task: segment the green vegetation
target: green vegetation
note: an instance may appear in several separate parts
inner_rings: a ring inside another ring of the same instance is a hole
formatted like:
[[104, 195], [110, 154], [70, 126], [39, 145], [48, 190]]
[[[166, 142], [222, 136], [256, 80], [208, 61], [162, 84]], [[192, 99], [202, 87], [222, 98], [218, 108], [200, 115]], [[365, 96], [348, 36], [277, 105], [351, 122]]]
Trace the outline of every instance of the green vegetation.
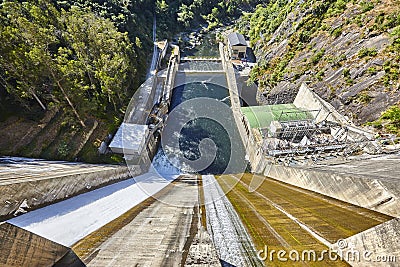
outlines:
[[354, 84], [354, 80], [351, 78], [350, 69], [345, 68], [343, 71], [343, 76], [345, 80], [347, 85], [352, 85]]
[[377, 120], [373, 122], [368, 123], [368, 125], [374, 126], [375, 128], [382, 129], [398, 136], [400, 136], [400, 107], [399, 105], [396, 105], [389, 107], [386, 111], [382, 113], [381, 117]]
[[315, 55], [311, 58], [311, 62], [315, 65], [319, 63], [318, 62], [321, 60], [325, 53], [325, 49], [323, 49], [321, 50], [314, 54]]
[[[131, 13], [143, 5], [151, 5], [151, 1], [138, 1], [135, 7], [122, 5], [115, 1], [65, 1], [35, 0], [30, 2], [14, 1], [4, 1], [0, 7], [0, 96], [0, 108], [2, 120], [6, 120], [8, 116], [20, 116], [38, 121], [50, 110], [60, 111], [61, 114], [54, 123], [52, 139], [46, 140], [43, 145], [57, 145], [57, 150], [41, 151], [37, 144], [32, 156], [47, 155], [48, 158], [60, 158], [67, 159], [73, 150], [70, 141], [75, 136], [81, 136], [84, 131], [89, 131], [91, 123], [94, 119], [104, 125], [113, 125], [113, 118], [123, 118], [123, 109], [144, 77], [146, 68], [140, 67], [145, 64], [147, 56], [151, 51], [151, 42], [148, 35], [152, 25], [152, 11], [142, 12], [135, 16]], [[23, 155], [29, 151], [29, 146], [19, 151]], [[4, 113], [11, 105], [13, 112]]]
[[[276, 45], [285, 40], [284, 52], [278, 56], [260, 58], [258, 65], [252, 69], [249, 82], [258, 82], [261, 90], [272, 88], [285, 79], [295, 81], [306, 73], [317, 73], [313, 81], [322, 81], [325, 74], [336, 68], [355, 66], [360, 59], [383, 58], [388, 62], [382, 67], [369, 69], [364, 73], [372, 76], [383, 69], [386, 73], [380, 82], [392, 91], [399, 89], [400, 33], [400, 10], [389, 0], [390, 8], [382, 8], [381, 1], [319, 0], [273, 0], [269, 1], [253, 0], [240, 1], [204, 0], [185, 1], [159, 0], [154, 1], [146, 0], [125, 1], [109, 0], [46, 0], [18, 1], [4, 0], [0, 7], [0, 122], [14, 116], [38, 123], [51, 111], [57, 113], [56, 121], [52, 121], [52, 129], [59, 131], [61, 136], [48, 135], [59, 140], [46, 142], [58, 147], [40, 151], [36, 144], [24, 149], [37, 155], [44, 155], [71, 158], [77, 148], [70, 145], [74, 138], [85, 135], [97, 121], [99, 125], [95, 130], [95, 136], [81, 150], [92, 159], [98, 159], [96, 148], [107, 133], [115, 131], [124, 114], [124, 109], [136, 89], [144, 80], [152, 45], [151, 39], [153, 16], [157, 15], [157, 38], [170, 38], [176, 33], [208, 24], [209, 29], [230, 23], [242, 33], [250, 37], [250, 41], [260, 51], [270, 51], [270, 44]], [[383, 33], [390, 34], [391, 41], [384, 49], [362, 48], [355, 57], [346, 52], [348, 58], [340, 51], [333, 51], [329, 47], [330, 43], [344, 32], [352, 32], [358, 26], [361, 38]], [[342, 78], [349, 86], [355, 82], [345, 73]], [[321, 46], [314, 50], [319, 40], [330, 40]], [[300, 55], [303, 60], [295, 61]], [[108, 158], [112, 161], [120, 160]]]
[[[300, 6], [302, 14], [307, 10], [306, 15], [298, 22], [296, 22], [296, 31], [292, 34], [288, 40], [288, 51], [284, 54], [282, 58], [270, 60], [267, 64], [261, 61], [258, 67], [253, 69], [249, 79], [254, 82], [258, 80], [261, 87], [273, 87], [279, 82], [283, 80], [284, 74], [294, 70], [290, 68], [290, 62], [299, 52], [304, 50], [315, 32], [320, 28], [325, 27], [322, 23], [327, 11], [336, 1], [317, 1], [314, 3], [310, 0], [300, 2], [299, 0], [292, 1], [274, 0], [263, 6], [257, 6], [256, 11], [252, 14], [248, 14], [242, 17], [238, 25], [240, 31], [248, 35], [252, 44], [259, 42], [265, 44], [270, 41], [274, 33], [291, 12]], [[323, 56], [325, 52], [322, 48], [311, 60], [312, 64], [316, 65]], [[302, 73], [305, 69], [300, 69], [296, 66], [296, 73]], [[281, 32], [278, 37], [283, 37]]]
[[376, 48], [366, 48], [364, 47], [360, 49], [358, 53], [358, 57], [360, 58], [376, 56], [378, 52], [377, 52]]
[[348, 0], [337, 0], [327, 11], [327, 16], [329, 17], [338, 15], [342, 14], [345, 10], [348, 2], [351, 2]]
[[237, 18], [242, 14], [242, 10], [249, 9], [262, 1], [258, 0], [248, 0], [244, 1], [234, 0], [230, 1], [212, 0], [208, 1], [202, 0], [186, 1], [180, 0], [176, 1], [168, 0], [156, 0], [156, 10], [158, 22], [158, 36], [165, 38], [170, 38], [169, 33], [176, 33], [192, 27], [198, 28], [200, 24], [208, 24], [209, 29], [221, 26], [226, 23], [230, 23], [233, 19]]
[[[261, 56], [256, 67], [254, 67], [250, 75], [250, 81], [258, 83], [260, 89], [266, 92], [274, 88], [283, 80], [296, 84], [300, 78], [306, 74], [308, 79], [315, 83], [322, 80], [327, 72], [334, 80], [341, 79], [342, 86], [348, 87], [364, 79], [366, 75], [372, 76], [381, 71], [382, 67], [372, 67], [365, 72], [352, 79], [349, 74], [345, 71], [343, 76], [332, 76], [334, 70], [342, 67], [359, 69], [364, 64], [372, 58], [390, 58], [391, 66], [384, 69], [386, 73], [381, 82], [385, 87], [391, 87], [390, 91], [400, 89], [399, 84], [400, 36], [400, 11], [395, 1], [384, 3], [376, 0], [368, 1], [336, 0], [325, 1], [299, 0], [290, 1], [278, 0], [273, 0], [263, 5], [259, 5], [253, 13], [246, 13], [240, 20], [237, 26], [239, 30], [250, 37], [250, 41]], [[355, 43], [381, 35], [385, 36], [390, 35], [392, 39], [384, 49], [379, 45], [375, 48], [361, 48], [354, 58]], [[343, 40], [334, 40], [345, 32], [348, 40], [346, 44], [342, 45]], [[370, 99], [364, 98], [360, 102], [369, 103]], [[332, 93], [329, 97], [336, 98]], [[333, 45], [340, 43], [340, 47]], [[315, 49], [317, 42], [319, 46]]]
[[364, 12], [364, 13], [369, 11], [373, 9], [374, 7], [374, 3], [371, 1], [361, 1], [360, 5], [361, 7], [362, 12]]
[[322, 70], [318, 72], [316, 76], [318, 80], [318, 81], [322, 81], [324, 76], [325, 76], [325, 74], [324, 70]]
[[334, 68], [337, 68], [342, 66], [342, 62], [344, 62], [347, 58], [345, 54], [343, 54], [337, 57], [330, 56], [326, 56], [326, 59], [329, 64], [332, 64], [330, 65]]
[[363, 104], [367, 104], [374, 98], [372, 97], [367, 93], [369, 92], [362, 92], [357, 95], [357, 101]]
[[241, 14], [240, 8], [257, 3], [257, 1], [212, 1], [196, 0], [189, 4], [184, 1], [157, 0], [155, 4], [150, 0], [124, 1], [93, 1], [81, 0], [69, 1], [35, 0], [30, 2], [4, 1], [0, 8], [1, 38], [0, 50], [2, 55], [0, 59], [1, 89], [7, 92], [9, 96], [25, 108], [31, 109], [35, 102], [45, 111], [49, 106], [59, 107], [72, 114], [83, 127], [88, 116], [105, 119], [121, 116], [124, 107], [137, 86], [143, 81], [147, 57], [151, 50], [151, 33], [154, 9], [158, 16], [158, 20], [160, 37], [167, 36], [186, 27], [191, 27], [201, 22], [207, 22], [211, 25], [219, 25]]
[[[111, 20], [97, 15], [87, 7], [72, 6], [68, 9], [58, 10], [52, 2], [47, 0], [39, 0], [26, 3], [4, 1], [0, 11], [1, 45], [0, 72], [3, 78], [3, 87], [22, 105], [29, 108], [33, 99], [45, 110], [50, 106], [58, 106], [73, 114], [79, 123], [83, 126], [88, 113], [101, 118], [108, 112], [119, 113], [121, 108], [126, 104], [134, 89], [134, 79], [139, 65], [136, 61], [138, 46], [130, 41], [127, 33], [120, 32]], [[137, 35], [134, 39], [141, 39]]]
[[[161, 0], [154, 1], [146, 0], [125, 1], [109, 0], [48, 0], [16, 1], [4, 0], [0, 6], [0, 121], [6, 121], [10, 118], [20, 118], [34, 127], [50, 112], [58, 113], [56, 118], [51, 120], [51, 127], [44, 124], [45, 129], [31, 132], [38, 135], [34, 143], [14, 149], [0, 145], [0, 152], [29, 156], [63, 159], [74, 159], [77, 151], [82, 150], [78, 156], [87, 161], [117, 161], [121, 159], [109, 156], [102, 159], [97, 152], [97, 147], [108, 133], [115, 131], [124, 114], [125, 108], [134, 92], [144, 80], [152, 48], [152, 28], [154, 14], [157, 14], [158, 38], [170, 38], [173, 34], [191, 27], [198, 27], [199, 23], [209, 23], [211, 28], [229, 22], [242, 13], [242, 9], [249, 9], [259, 1], [246, 1], [196, 0], [191, 2], [183, 1]], [[93, 128], [95, 132], [93, 137], [81, 148], [79, 144]]]
[[370, 67], [367, 69], [367, 73], [373, 75], [374, 75], [378, 72], [376, 67]]
[[332, 36], [336, 37], [335, 38], [339, 37], [342, 33], [343, 30], [342, 27], [338, 27], [331, 31]]
[[384, 127], [389, 131], [398, 135], [400, 135], [400, 108], [398, 105], [390, 107], [387, 111], [386, 111], [382, 114], [381, 118], [382, 120], [386, 120], [387, 122]]
[[343, 71], [343, 75], [345, 78], [349, 78], [350, 76], [350, 70], [348, 69], [344, 69]]
[[383, 69], [384, 67], [385, 74], [383, 78], [383, 81], [385, 86], [389, 86], [391, 83], [398, 82], [400, 77], [400, 73], [399, 64], [398, 64], [395, 62], [386, 61], [388, 62], [385, 62]]

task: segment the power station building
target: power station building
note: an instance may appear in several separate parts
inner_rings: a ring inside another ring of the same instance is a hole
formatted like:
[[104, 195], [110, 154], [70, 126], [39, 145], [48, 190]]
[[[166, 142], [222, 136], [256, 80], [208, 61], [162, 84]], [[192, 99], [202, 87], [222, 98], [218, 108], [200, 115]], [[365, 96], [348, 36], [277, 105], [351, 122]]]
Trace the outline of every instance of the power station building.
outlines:
[[228, 48], [229, 53], [229, 57], [232, 59], [239, 59], [246, 58], [247, 43], [243, 35], [239, 33], [235, 32], [231, 32], [233, 33], [228, 34], [227, 38], [228, 40], [228, 44], [229, 50]]

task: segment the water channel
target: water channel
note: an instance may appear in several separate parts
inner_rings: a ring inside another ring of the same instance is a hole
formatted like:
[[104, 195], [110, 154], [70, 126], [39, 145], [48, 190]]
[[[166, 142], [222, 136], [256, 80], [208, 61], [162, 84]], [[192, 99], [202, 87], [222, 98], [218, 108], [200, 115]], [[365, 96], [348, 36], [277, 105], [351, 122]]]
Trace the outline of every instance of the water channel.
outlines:
[[[246, 168], [244, 148], [230, 107], [230, 99], [227, 87], [226, 76], [222, 69], [221, 62], [192, 61], [192, 62], [181, 63], [172, 96], [167, 123], [162, 135], [160, 148], [153, 160], [153, 165], [160, 174], [190, 173], [211, 174], [234, 173], [243, 172]], [[211, 50], [200, 47], [196, 52]], [[206, 73], [207, 70], [220, 71], [216, 73]], [[205, 165], [201, 163], [201, 159], [209, 163]], [[208, 48], [209, 43], [203, 43]], [[201, 53], [195, 56], [202, 57]]]

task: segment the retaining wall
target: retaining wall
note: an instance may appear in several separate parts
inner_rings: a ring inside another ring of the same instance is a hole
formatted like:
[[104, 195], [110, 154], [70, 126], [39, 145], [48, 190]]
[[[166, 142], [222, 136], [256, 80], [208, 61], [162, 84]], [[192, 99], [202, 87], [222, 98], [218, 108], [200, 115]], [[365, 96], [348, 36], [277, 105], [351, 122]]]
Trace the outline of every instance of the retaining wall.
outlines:
[[356, 205], [383, 213], [395, 217], [400, 217], [400, 203], [399, 199], [400, 193], [399, 179], [383, 179], [370, 177], [356, 174], [340, 173], [334, 171], [320, 170], [309, 168], [292, 167], [270, 164], [265, 167], [263, 174], [268, 177], [299, 187], [306, 189], [337, 199]]
[[[397, 218], [384, 223], [360, 233], [348, 238], [341, 242], [341, 247], [346, 247], [342, 250], [343, 258], [353, 266], [361, 267], [378, 266], [399, 266], [400, 258], [400, 219]], [[338, 244], [335, 244], [332, 249], [339, 250]]]
[[[36, 209], [73, 196], [119, 181], [124, 180], [134, 175], [135, 170], [133, 167], [130, 173], [127, 167], [119, 166], [114, 166], [104, 170], [93, 171], [70, 175], [61, 175], [52, 177], [21, 182], [8, 183], [0, 186], [0, 219], [3, 220], [10, 218], [16, 212]], [[139, 167], [136, 171], [139, 173]]]
[[0, 226], [0, 266], [17, 267], [32, 267], [36, 266], [40, 267], [45, 266], [60, 266], [81, 267], [86, 266], [76, 255], [71, 249], [32, 233], [16, 226], [6, 223], [2, 223]]

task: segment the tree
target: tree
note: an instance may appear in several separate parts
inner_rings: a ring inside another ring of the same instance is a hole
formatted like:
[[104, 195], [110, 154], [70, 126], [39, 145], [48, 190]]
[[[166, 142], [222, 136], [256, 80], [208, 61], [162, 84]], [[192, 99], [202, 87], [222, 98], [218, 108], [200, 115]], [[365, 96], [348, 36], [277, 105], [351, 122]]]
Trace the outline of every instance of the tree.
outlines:
[[[26, 105], [24, 99], [34, 98], [45, 111], [45, 105], [39, 98], [43, 94], [43, 90], [46, 85], [42, 66], [38, 60], [41, 56], [34, 53], [55, 42], [51, 34], [53, 30], [48, 14], [55, 11], [53, 10], [43, 11], [33, 4], [27, 3], [10, 2], [5, 1], [1, 9], [0, 18], [1, 42], [0, 49], [1, 51], [0, 64], [2, 71], [7, 76], [2, 78], [5, 82], [6, 90], [17, 97], [22, 104]], [[49, 28], [38, 27], [39, 24], [49, 25]]]
[[[96, 104], [104, 107], [104, 103], [108, 102], [112, 104], [115, 111], [122, 103], [124, 98], [127, 94], [127, 89], [129, 85], [127, 83], [128, 75], [134, 75], [136, 72], [132, 65], [131, 59], [136, 57], [131, 44], [126, 34], [118, 32], [111, 21], [107, 19], [100, 18], [89, 11], [80, 9], [76, 7], [72, 7], [70, 11], [63, 13], [62, 19], [65, 24], [65, 31], [64, 36], [70, 46], [66, 48], [60, 61], [64, 75], [70, 78], [70, 86], [82, 96], [86, 95], [86, 100], [90, 102], [92, 96], [96, 100]], [[74, 60], [69, 60], [69, 54], [74, 54]]]
[[[27, 106], [24, 99], [31, 98], [36, 100], [42, 108], [46, 109], [45, 103], [39, 98], [45, 98], [69, 109], [77, 119], [81, 126], [85, 126], [84, 121], [87, 114], [94, 114], [98, 111], [103, 114], [110, 108], [117, 112], [127, 100], [128, 90], [132, 82], [132, 76], [137, 73], [132, 61], [137, 58], [127, 34], [119, 32], [110, 20], [97, 16], [88, 9], [72, 7], [69, 11], [58, 12], [49, 0], [38, 0], [24, 3], [6, 1], [1, 7], [0, 13], [1, 25], [0, 48], [1, 54], [0, 58], [2, 79], [2, 83], [10, 94], [14, 96]], [[136, 39], [136, 43], [140, 46], [140, 39]]]
[[157, 0], [156, 3], [156, 10], [157, 14], [162, 14], [168, 11], [168, 4], [164, 1], [166, 0]]
[[182, 4], [179, 9], [177, 21], [182, 23], [185, 27], [189, 27], [191, 24], [192, 19], [193, 21], [194, 15], [194, 14], [187, 5], [183, 4]]

